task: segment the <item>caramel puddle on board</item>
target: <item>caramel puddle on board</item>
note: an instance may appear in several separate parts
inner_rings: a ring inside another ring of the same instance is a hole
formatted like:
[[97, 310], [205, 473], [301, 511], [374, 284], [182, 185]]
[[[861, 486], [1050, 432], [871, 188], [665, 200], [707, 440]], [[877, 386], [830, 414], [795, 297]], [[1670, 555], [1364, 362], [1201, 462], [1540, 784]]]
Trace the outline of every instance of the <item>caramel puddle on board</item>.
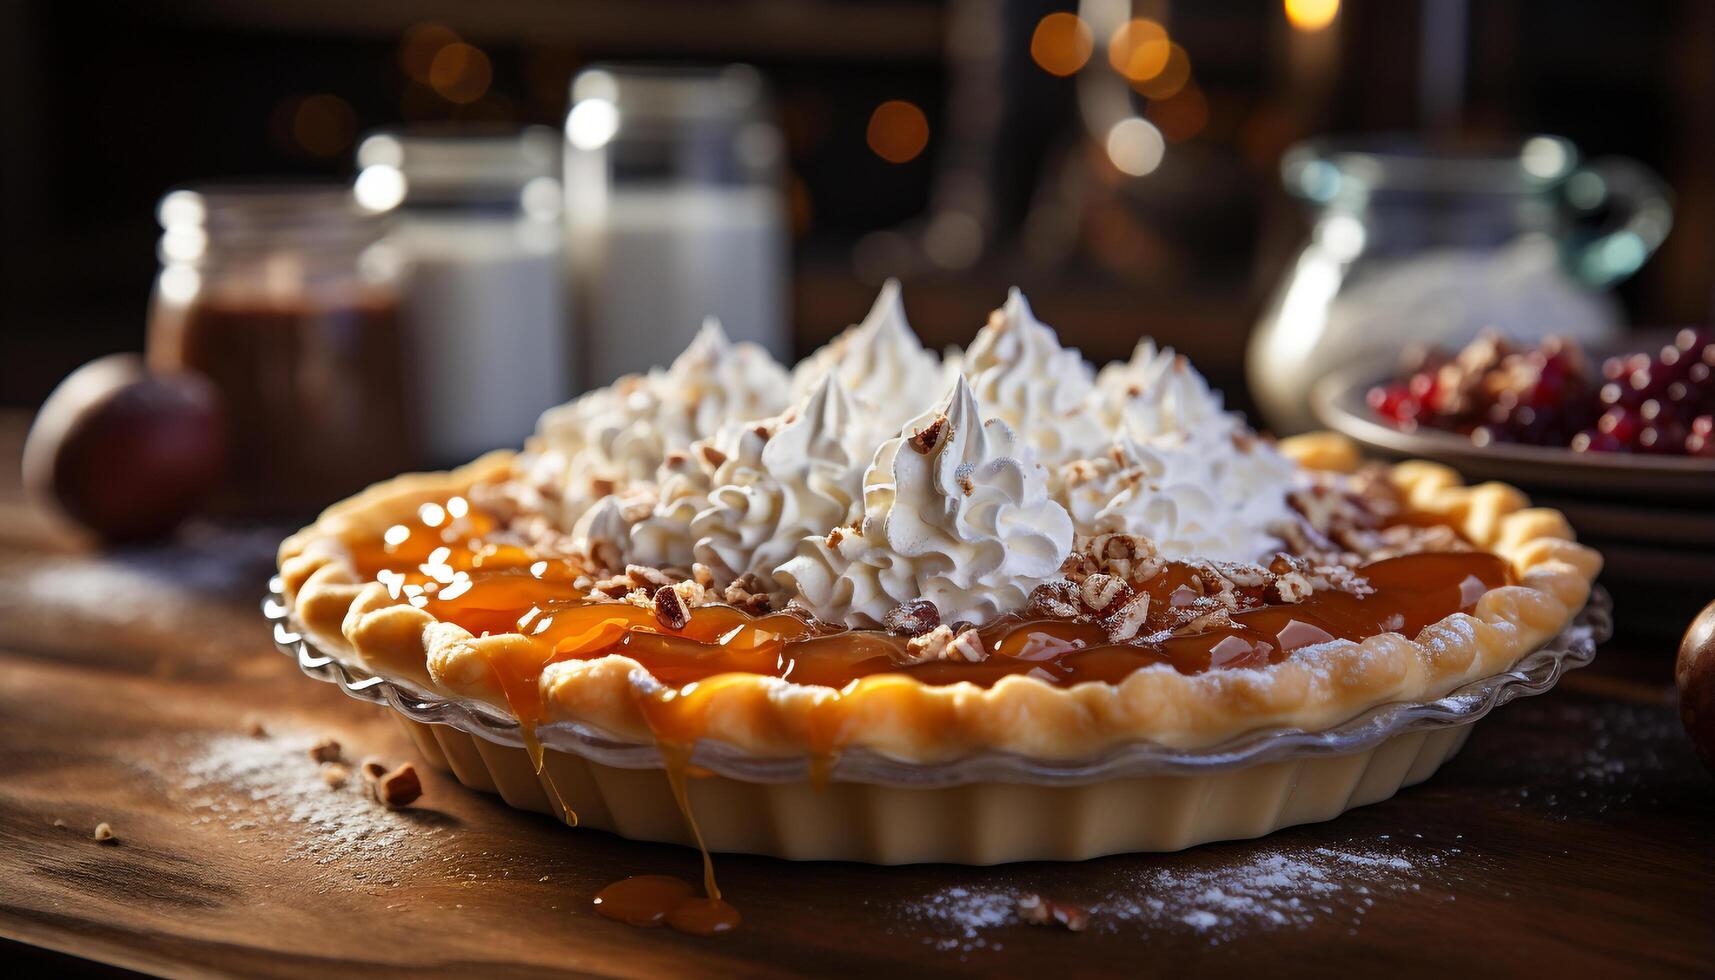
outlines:
[[705, 937], [735, 930], [742, 920], [737, 908], [723, 900], [714, 872], [713, 861], [689, 801], [687, 783], [695, 734], [683, 740], [665, 735], [663, 728], [678, 732], [701, 727], [701, 718], [693, 711], [695, 703], [686, 697], [698, 686], [694, 684], [682, 692], [670, 688], [651, 693], [634, 695], [654, 734], [673, 797], [698, 847], [703, 865], [704, 897], [695, 897], [690, 886], [677, 878], [654, 875], [630, 877], [605, 887], [593, 901], [599, 915], [638, 926], [653, 927], [663, 923], [681, 932]]

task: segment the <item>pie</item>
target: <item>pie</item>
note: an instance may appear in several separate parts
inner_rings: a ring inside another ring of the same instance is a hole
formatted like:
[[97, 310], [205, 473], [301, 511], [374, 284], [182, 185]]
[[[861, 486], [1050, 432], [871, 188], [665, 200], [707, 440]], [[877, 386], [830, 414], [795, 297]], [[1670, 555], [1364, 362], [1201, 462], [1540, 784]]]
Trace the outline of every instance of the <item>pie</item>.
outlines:
[[[1563, 631], [1588, 601], [1601, 558], [1575, 541], [1565, 518], [1501, 484], [1468, 485], [1433, 463], [1365, 464], [1342, 438], [1321, 433], [1274, 443], [1251, 432], [1182, 356], [1144, 340], [1129, 360], [1095, 371], [1012, 292], [964, 350], [937, 356], [917, 342], [891, 282], [866, 318], [789, 370], [709, 322], [671, 366], [623, 379], [547, 412], [522, 452], [495, 452], [449, 473], [402, 475], [334, 506], [280, 548], [281, 589], [296, 629], [341, 662], [448, 697], [491, 705], [517, 720], [536, 771], [544, 766], [538, 728], [571, 723], [619, 742], [657, 745], [669, 765], [709, 742], [758, 759], [806, 758], [819, 786], [850, 751], [926, 766], [995, 753], [1066, 764], [1143, 742], [1195, 751], [1266, 729], [1324, 730], [1381, 704], [1430, 700], [1507, 668]], [[1086, 856], [1112, 844], [1066, 849], [1037, 842], [1000, 856]], [[865, 856], [851, 842], [790, 856]], [[1424, 774], [1408, 760], [1382, 795]], [[1376, 795], [1353, 782], [1340, 805]], [[612, 799], [596, 799], [614, 826], [623, 822]], [[1272, 827], [1234, 814], [1245, 835]]]

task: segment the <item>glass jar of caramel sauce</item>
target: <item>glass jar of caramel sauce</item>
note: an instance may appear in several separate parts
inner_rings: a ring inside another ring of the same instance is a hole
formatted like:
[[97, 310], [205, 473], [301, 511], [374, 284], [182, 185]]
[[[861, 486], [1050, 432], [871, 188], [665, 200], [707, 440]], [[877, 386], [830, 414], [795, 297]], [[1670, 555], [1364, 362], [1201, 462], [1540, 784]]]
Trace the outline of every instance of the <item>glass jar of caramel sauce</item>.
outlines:
[[405, 339], [400, 323], [396, 264], [385, 251], [380, 219], [358, 207], [347, 185], [212, 185], [174, 190], [159, 202], [161, 264], [148, 325], [147, 360], [157, 370], [191, 370], [211, 379], [225, 398], [233, 441], [227, 484], [217, 510], [234, 516], [281, 517], [305, 515], [415, 463]]

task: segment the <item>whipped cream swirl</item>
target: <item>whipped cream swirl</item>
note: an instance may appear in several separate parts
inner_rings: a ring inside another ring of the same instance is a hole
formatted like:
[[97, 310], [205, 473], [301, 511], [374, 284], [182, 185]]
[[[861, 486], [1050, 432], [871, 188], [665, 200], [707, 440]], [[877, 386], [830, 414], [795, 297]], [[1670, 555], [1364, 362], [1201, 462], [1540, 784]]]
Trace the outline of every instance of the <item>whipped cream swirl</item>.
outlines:
[[1108, 365], [1096, 376], [1099, 396], [1107, 425], [1115, 429], [1123, 428], [1145, 439], [1167, 436], [1193, 436], [1200, 433], [1226, 432], [1243, 424], [1225, 411], [1222, 398], [1188, 360], [1170, 347], [1159, 349], [1151, 337], [1141, 340], [1128, 361]]
[[877, 627], [894, 605], [920, 597], [934, 602], [944, 621], [966, 620], [979, 623], [1022, 607], [1035, 587], [1055, 576], [1072, 543], [1072, 523], [1063, 506], [1049, 498], [1044, 472], [1004, 420], [983, 419], [971, 386], [960, 377], [940, 407], [918, 418], [881, 446], [864, 477], [862, 523], [803, 539], [796, 556], [779, 567], [776, 580], [796, 594], [794, 600], [822, 620]]
[[981, 404], [1014, 428], [1042, 462], [1052, 467], [1098, 453], [1110, 437], [1090, 399], [1094, 389], [1092, 372], [1078, 351], [1061, 347], [1052, 329], [1037, 320], [1021, 292], [1013, 287], [1003, 308], [994, 312], [963, 355], [961, 368]]
[[667, 368], [624, 377], [543, 414], [526, 465], [531, 481], [558, 494], [563, 524], [573, 525], [589, 506], [614, 489], [653, 479], [671, 452], [687, 449], [694, 441], [715, 435], [725, 422], [771, 416], [785, 407], [788, 374], [761, 347], [750, 343], [733, 343], [711, 316], [684, 352]]
[[855, 408], [834, 374], [827, 375], [812, 389], [805, 401], [783, 417], [777, 429], [759, 446], [752, 461], [747, 452], [742, 467], [723, 466], [716, 476], [717, 487], [708, 496], [708, 506], [697, 514], [691, 525], [695, 556], [721, 581], [754, 574], [771, 583], [773, 570], [793, 554], [801, 537], [818, 535], [853, 518], [859, 510], [862, 472], [870, 457], [853, 454], [847, 434], [856, 425]]
[[[1269, 530], [1274, 521], [1284, 516], [1285, 500], [1281, 495], [1279, 514], [1258, 507], [1253, 513], [1232, 505], [1224, 496], [1230, 484], [1242, 480], [1236, 469], [1202, 449], [1183, 442], [1143, 442], [1122, 434], [1099, 456], [1066, 464], [1060, 475], [1055, 495], [1066, 508], [1080, 537], [1120, 532], [1150, 537], [1161, 554], [1170, 558], [1204, 558], [1235, 561], [1253, 561], [1276, 545], [1277, 539]], [[1264, 486], [1254, 486], [1248, 489], [1259, 497], [1267, 497]]]
[[936, 393], [946, 390], [939, 358], [922, 346], [907, 322], [898, 281], [889, 278], [863, 321], [847, 329], [799, 364], [792, 375], [794, 393], [803, 398], [824, 377], [835, 375], [861, 412], [859, 424], [849, 427], [856, 444], [873, 437], [862, 449], [867, 452], [929, 406]]

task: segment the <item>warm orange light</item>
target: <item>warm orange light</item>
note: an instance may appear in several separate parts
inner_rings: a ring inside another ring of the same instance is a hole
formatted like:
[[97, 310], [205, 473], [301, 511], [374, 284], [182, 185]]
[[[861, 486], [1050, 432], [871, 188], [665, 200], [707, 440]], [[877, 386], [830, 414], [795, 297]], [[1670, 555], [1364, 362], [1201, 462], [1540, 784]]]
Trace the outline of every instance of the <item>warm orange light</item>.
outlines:
[[912, 103], [901, 100], [889, 100], [876, 107], [869, 120], [866, 137], [869, 148], [883, 159], [896, 164], [908, 162], [921, 154], [927, 145], [930, 133], [928, 121], [922, 110]]
[[1283, 0], [1285, 14], [1290, 24], [1296, 29], [1308, 32], [1320, 31], [1330, 25], [1338, 14], [1340, 7], [1340, 0]]
[[1195, 136], [1206, 126], [1208, 119], [1208, 104], [1205, 95], [1195, 83], [1189, 83], [1170, 99], [1151, 101], [1148, 110], [1148, 117], [1160, 130], [1167, 141], [1171, 143], [1182, 142]]
[[350, 104], [340, 97], [329, 94], [316, 94], [300, 100], [293, 113], [291, 126], [293, 138], [297, 145], [309, 155], [326, 158], [335, 156], [348, 148], [356, 136], [356, 115]]
[[1114, 68], [1132, 82], [1143, 82], [1157, 77], [1166, 67], [1170, 58], [1171, 47], [1166, 30], [1158, 23], [1152, 20], [1141, 18], [1129, 21], [1118, 28], [1113, 35], [1108, 46], [1108, 58]]
[[443, 46], [434, 56], [430, 64], [428, 82], [439, 95], [451, 102], [462, 104], [474, 103], [488, 91], [492, 78], [492, 68], [488, 56], [478, 48], [461, 41]]
[[1030, 49], [1033, 60], [1044, 70], [1056, 76], [1069, 76], [1083, 67], [1093, 51], [1094, 41], [1090, 28], [1078, 17], [1069, 13], [1060, 12], [1047, 15], [1038, 22], [1032, 36]]
[[1133, 89], [1152, 100], [1162, 100], [1171, 98], [1179, 92], [1190, 79], [1191, 69], [1188, 55], [1178, 43], [1170, 43], [1165, 63], [1157, 74], [1147, 80], [1133, 82]]
[[458, 34], [443, 24], [425, 21], [406, 30], [400, 42], [399, 57], [401, 67], [409, 78], [423, 84], [428, 84], [433, 59], [442, 49], [461, 40]]

